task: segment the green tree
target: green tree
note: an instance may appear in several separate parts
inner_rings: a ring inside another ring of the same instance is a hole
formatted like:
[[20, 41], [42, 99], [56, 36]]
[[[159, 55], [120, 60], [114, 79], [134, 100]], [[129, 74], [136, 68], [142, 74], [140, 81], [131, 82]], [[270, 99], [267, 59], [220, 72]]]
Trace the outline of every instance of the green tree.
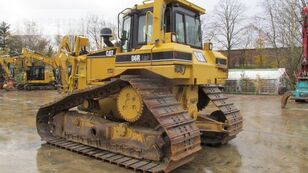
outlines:
[[0, 50], [3, 52], [1, 53], [6, 53], [8, 41], [10, 36], [10, 25], [7, 23], [3, 21], [3, 22], [0, 23]]

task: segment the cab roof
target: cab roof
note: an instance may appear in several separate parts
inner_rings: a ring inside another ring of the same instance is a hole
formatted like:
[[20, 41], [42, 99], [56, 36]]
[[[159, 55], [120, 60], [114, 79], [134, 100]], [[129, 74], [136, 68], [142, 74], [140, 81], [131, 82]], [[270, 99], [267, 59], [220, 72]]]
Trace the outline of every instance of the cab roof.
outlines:
[[[177, 3], [193, 11], [195, 11], [199, 13], [201, 15], [206, 13], [205, 9], [199, 6], [197, 6], [197, 5], [186, 0], [165, 0], [165, 1], [167, 4], [172, 3]], [[146, 0], [141, 4], [135, 5], [135, 8], [138, 10], [149, 8], [152, 8], [154, 6], [155, 0]]]

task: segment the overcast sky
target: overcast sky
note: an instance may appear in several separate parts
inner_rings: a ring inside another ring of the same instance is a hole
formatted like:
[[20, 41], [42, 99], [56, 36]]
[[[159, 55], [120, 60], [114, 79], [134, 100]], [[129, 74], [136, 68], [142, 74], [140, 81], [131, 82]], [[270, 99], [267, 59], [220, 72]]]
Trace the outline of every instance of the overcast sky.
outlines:
[[[60, 33], [64, 35], [63, 30], [59, 29], [59, 26], [68, 25], [72, 25], [74, 22], [86, 17], [86, 16], [93, 15], [103, 16], [108, 22], [116, 23], [117, 14], [122, 10], [128, 7], [132, 7], [134, 4], [143, 2], [140, 0], [73, 0], [9, 0], [4, 3], [1, 3], [0, 10], [0, 21], [4, 21], [11, 24], [14, 31], [18, 26], [22, 26], [24, 19], [37, 22], [43, 33], [48, 35]], [[208, 14], [212, 13], [219, 0], [189, 0], [206, 9]], [[247, 15], [254, 15], [258, 10], [260, 0], [241, 0], [245, 5], [247, 9]], [[71, 23], [67, 23], [68, 20]]]

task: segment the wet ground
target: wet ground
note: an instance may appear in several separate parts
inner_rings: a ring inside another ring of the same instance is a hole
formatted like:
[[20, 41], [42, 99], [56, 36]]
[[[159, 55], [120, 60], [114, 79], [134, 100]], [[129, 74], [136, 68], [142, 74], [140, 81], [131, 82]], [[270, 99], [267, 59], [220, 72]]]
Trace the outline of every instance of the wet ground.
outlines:
[[[303, 173], [308, 172], [308, 105], [291, 103], [286, 110], [280, 110], [280, 97], [276, 96], [247, 96], [231, 95], [230, 98], [242, 112], [244, 119], [244, 131], [235, 139], [228, 144], [219, 148], [208, 147], [204, 147], [197, 157], [194, 161], [174, 171], [179, 173], [194, 172], [198, 173], [207, 172], [211, 173], [250, 172], [296, 172]], [[132, 172], [116, 166], [63, 150], [43, 144], [36, 132], [35, 121], [35, 115], [39, 105], [46, 103], [59, 96], [56, 92], [52, 91], [20, 92], [10, 92], [0, 91], [0, 172], [7, 173], [80, 173], [87, 173]]]

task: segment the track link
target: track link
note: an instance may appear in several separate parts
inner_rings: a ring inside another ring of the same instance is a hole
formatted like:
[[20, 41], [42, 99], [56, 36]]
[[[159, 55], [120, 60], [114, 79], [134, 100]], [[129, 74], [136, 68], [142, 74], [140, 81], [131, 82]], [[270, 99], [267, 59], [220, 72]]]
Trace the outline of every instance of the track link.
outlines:
[[[140, 76], [121, 76], [120, 79], [112, 79], [112, 81], [102, 86], [87, 89], [75, 92], [63, 98], [49, 104], [41, 107], [37, 115], [37, 124], [38, 132], [43, 140], [47, 141], [47, 143], [63, 148], [80, 153], [121, 166], [132, 169], [136, 171], [147, 172], [169, 172], [180, 166], [189, 162], [194, 158], [195, 153], [201, 149], [200, 131], [199, 130], [189, 115], [176, 100], [171, 91], [166, 88], [167, 84], [160, 80], [144, 78]], [[133, 86], [141, 96], [145, 105], [159, 124], [159, 128], [163, 129], [167, 136], [170, 147], [170, 153], [165, 153], [166, 157], [159, 162], [135, 158], [117, 153], [107, 151], [92, 143], [88, 145], [78, 143], [54, 136], [50, 133], [49, 120], [56, 114], [68, 110], [81, 104], [84, 99], [89, 99], [98, 98], [102, 99], [117, 93], [123, 88], [129, 85]]]
[[201, 88], [204, 92], [210, 99], [218, 109], [222, 112], [226, 119], [225, 124], [225, 129], [227, 133], [227, 136], [220, 142], [223, 144], [227, 143], [227, 142], [236, 137], [236, 135], [242, 131], [243, 125], [243, 118], [240, 113], [240, 110], [237, 109], [234, 105], [234, 104], [229, 102], [228, 99], [219, 88], [218, 86], [214, 85], [206, 85]]
[[105, 150], [100, 149], [90, 146], [79, 143], [66, 140], [62, 138], [53, 138], [55, 139], [48, 140], [47, 143], [51, 145], [65, 149], [87, 156], [100, 160], [121, 166], [135, 171], [148, 172], [160, 172], [162, 169], [162, 165], [158, 162], [151, 161], [147, 161], [119, 154]]
[[22, 89], [23, 90], [31, 91], [34, 90], [56, 90], [57, 88], [56, 86], [52, 84], [46, 85], [39, 85], [25, 84]]

